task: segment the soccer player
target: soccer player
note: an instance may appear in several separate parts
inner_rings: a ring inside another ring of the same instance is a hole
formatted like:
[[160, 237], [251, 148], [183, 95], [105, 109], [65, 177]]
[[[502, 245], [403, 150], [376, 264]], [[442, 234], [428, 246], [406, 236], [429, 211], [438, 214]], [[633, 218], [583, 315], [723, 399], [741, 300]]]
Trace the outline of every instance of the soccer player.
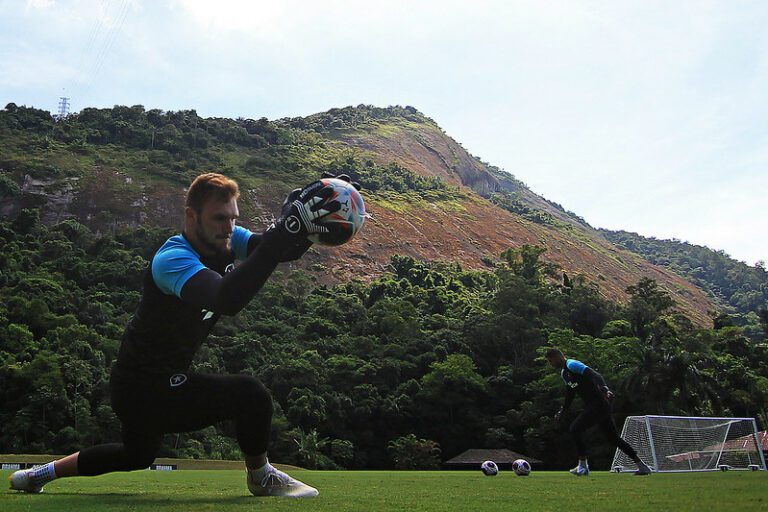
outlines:
[[292, 478], [268, 463], [267, 450], [273, 407], [269, 392], [258, 379], [243, 375], [213, 375], [190, 372], [189, 368], [195, 354], [221, 315], [235, 315], [254, 297], [280, 262], [292, 261], [301, 257], [311, 245], [306, 235], [328, 231], [318, 220], [339, 209], [338, 201], [329, 200], [332, 190], [319, 181], [290, 193], [284, 202], [280, 217], [260, 235], [237, 225], [239, 189], [236, 182], [220, 174], [208, 173], [196, 177], [187, 192], [183, 233], [169, 238], [152, 257], [144, 278], [142, 299], [135, 314], [126, 328], [110, 381], [112, 407], [120, 420], [122, 442], [93, 446], [37, 468], [17, 471], [10, 478], [11, 489], [33, 493], [42, 492], [43, 486], [55, 478], [98, 475], [110, 472], [145, 469], [154, 461], [164, 434], [197, 430], [224, 420], [235, 421], [237, 441], [244, 455], [248, 490], [256, 496], [310, 497], [319, 494], [316, 489]]
[[584, 400], [585, 408], [571, 424], [569, 430], [576, 443], [578, 458], [578, 465], [569, 472], [577, 476], [587, 476], [589, 472], [586, 447], [582, 437], [585, 430], [593, 425], [597, 424], [607, 439], [615, 446], [619, 448], [631, 458], [638, 465], [637, 475], [647, 475], [651, 473], [651, 469], [641, 460], [632, 446], [619, 436], [611, 415], [611, 405], [614, 395], [607, 385], [604, 379], [598, 372], [575, 359], [566, 359], [561, 350], [554, 347], [547, 350], [545, 355], [549, 363], [554, 369], [559, 370], [566, 387], [565, 401], [554, 417], [559, 421], [564, 411], [568, 409], [576, 393]]

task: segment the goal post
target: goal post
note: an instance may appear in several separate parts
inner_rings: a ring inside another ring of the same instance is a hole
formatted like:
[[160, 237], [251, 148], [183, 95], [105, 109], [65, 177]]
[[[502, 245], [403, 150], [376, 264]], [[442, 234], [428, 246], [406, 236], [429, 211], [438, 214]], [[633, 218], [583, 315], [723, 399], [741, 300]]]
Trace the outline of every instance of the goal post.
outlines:
[[[627, 416], [623, 427], [621, 436], [635, 449], [642, 460], [651, 467], [654, 472], [682, 472], [739, 469], [766, 470], [762, 441], [758, 436], [755, 418], [660, 416]], [[617, 448], [611, 467], [616, 472], [637, 470], [637, 464]]]

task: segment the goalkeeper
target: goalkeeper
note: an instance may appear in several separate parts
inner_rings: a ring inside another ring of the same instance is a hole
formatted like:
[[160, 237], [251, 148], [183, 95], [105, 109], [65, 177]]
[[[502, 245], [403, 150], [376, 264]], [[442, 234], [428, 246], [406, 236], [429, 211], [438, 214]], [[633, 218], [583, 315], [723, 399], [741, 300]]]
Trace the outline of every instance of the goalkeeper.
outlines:
[[559, 421], [564, 411], [568, 409], [575, 395], [578, 394], [584, 402], [585, 408], [571, 424], [569, 430], [576, 443], [578, 458], [578, 465], [569, 472], [577, 476], [587, 476], [589, 472], [586, 447], [583, 438], [583, 433], [590, 427], [597, 424], [607, 439], [631, 458], [638, 465], [637, 475], [647, 475], [651, 473], [651, 469], [641, 460], [632, 446], [619, 436], [611, 415], [611, 405], [614, 395], [608, 387], [604, 379], [598, 372], [575, 359], [567, 359], [558, 348], [553, 347], [547, 350], [545, 356], [549, 363], [554, 369], [559, 370], [566, 387], [565, 399], [563, 405], [555, 415], [555, 419]]
[[331, 199], [332, 190], [319, 181], [290, 193], [283, 204], [281, 216], [260, 235], [235, 225], [239, 216], [237, 183], [220, 174], [208, 173], [197, 177], [189, 188], [186, 198], [184, 232], [168, 239], [152, 258], [145, 274], [142, 299], [134, 316], [126, 328], [110, 381], [112, 406], [121, 423], [121, 443], [96, 445], [40, 467], [15, 472], [10, 478], [11, 488], [32, 493], [40, 493], [44, 485], [56, 478], [75, 476], [93, 476], [116, 471], [129, 471], [147, 468], [154, 461], [164, 434], [197, 430], [224, 420], [235, 421], [237, 441], [244, 455], [248, 488], [255, 496], [316, 497], [318, 491], [278, 470], [268, 463], [267, 451], [273, 408], [271, 397], [262, 383], [250, 376], [200, 374], [188, 371], [193, 357], [221, 315], [235, 315], [252, 299], [279, 264], [300, 258], [312, 246], [306, 235], [327, 231], [319, 220], [340, 208], [339, 202]]

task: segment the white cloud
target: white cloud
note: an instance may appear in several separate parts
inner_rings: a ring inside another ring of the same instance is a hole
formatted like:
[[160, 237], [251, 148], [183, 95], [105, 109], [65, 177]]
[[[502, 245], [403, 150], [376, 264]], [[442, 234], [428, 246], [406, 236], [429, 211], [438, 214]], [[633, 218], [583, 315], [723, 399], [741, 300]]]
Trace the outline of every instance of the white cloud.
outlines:
[[27, 8], [36, 9], [46, 9], [51, 7], [55, 4], [55, 0], [27, 0]]
[[279, 36], [283, 33], [287, 32], [310, 12], [315, 11], [318, 5], [326, 5], [319, 2], [276, 2], [260, 0], [222, 0], [215, 2], [204, 0], [171, 0], [170, 4], [174, 10], [187, 14], [198, 26], [193, 28], [203, 31], [192, 30], [195, 35], [214, 39], [224, 34], [236, 32], [238, 38], [254, 39], [256, 40]]

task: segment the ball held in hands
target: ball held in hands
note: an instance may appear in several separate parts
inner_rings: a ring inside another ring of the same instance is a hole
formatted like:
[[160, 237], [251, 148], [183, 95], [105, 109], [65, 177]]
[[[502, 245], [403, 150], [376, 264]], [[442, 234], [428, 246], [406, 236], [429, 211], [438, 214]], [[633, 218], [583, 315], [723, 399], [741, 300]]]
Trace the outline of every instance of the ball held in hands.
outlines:
[[315, 243], [328, 246], [339, 246], [349, 241], [360, 231], [366, 218], [365, 203], [359, 191], [359, 184], [351, 182], [348, 176], [342, 175], [338, 177], [323, 178], [318, 182], [323, 184], [323, 190], [330, 191], [324, 206], [320, 206], [320, 209], [326, 212], [314, 221], [318, 228], [314, 232], [309, 234], [308, 238]]

